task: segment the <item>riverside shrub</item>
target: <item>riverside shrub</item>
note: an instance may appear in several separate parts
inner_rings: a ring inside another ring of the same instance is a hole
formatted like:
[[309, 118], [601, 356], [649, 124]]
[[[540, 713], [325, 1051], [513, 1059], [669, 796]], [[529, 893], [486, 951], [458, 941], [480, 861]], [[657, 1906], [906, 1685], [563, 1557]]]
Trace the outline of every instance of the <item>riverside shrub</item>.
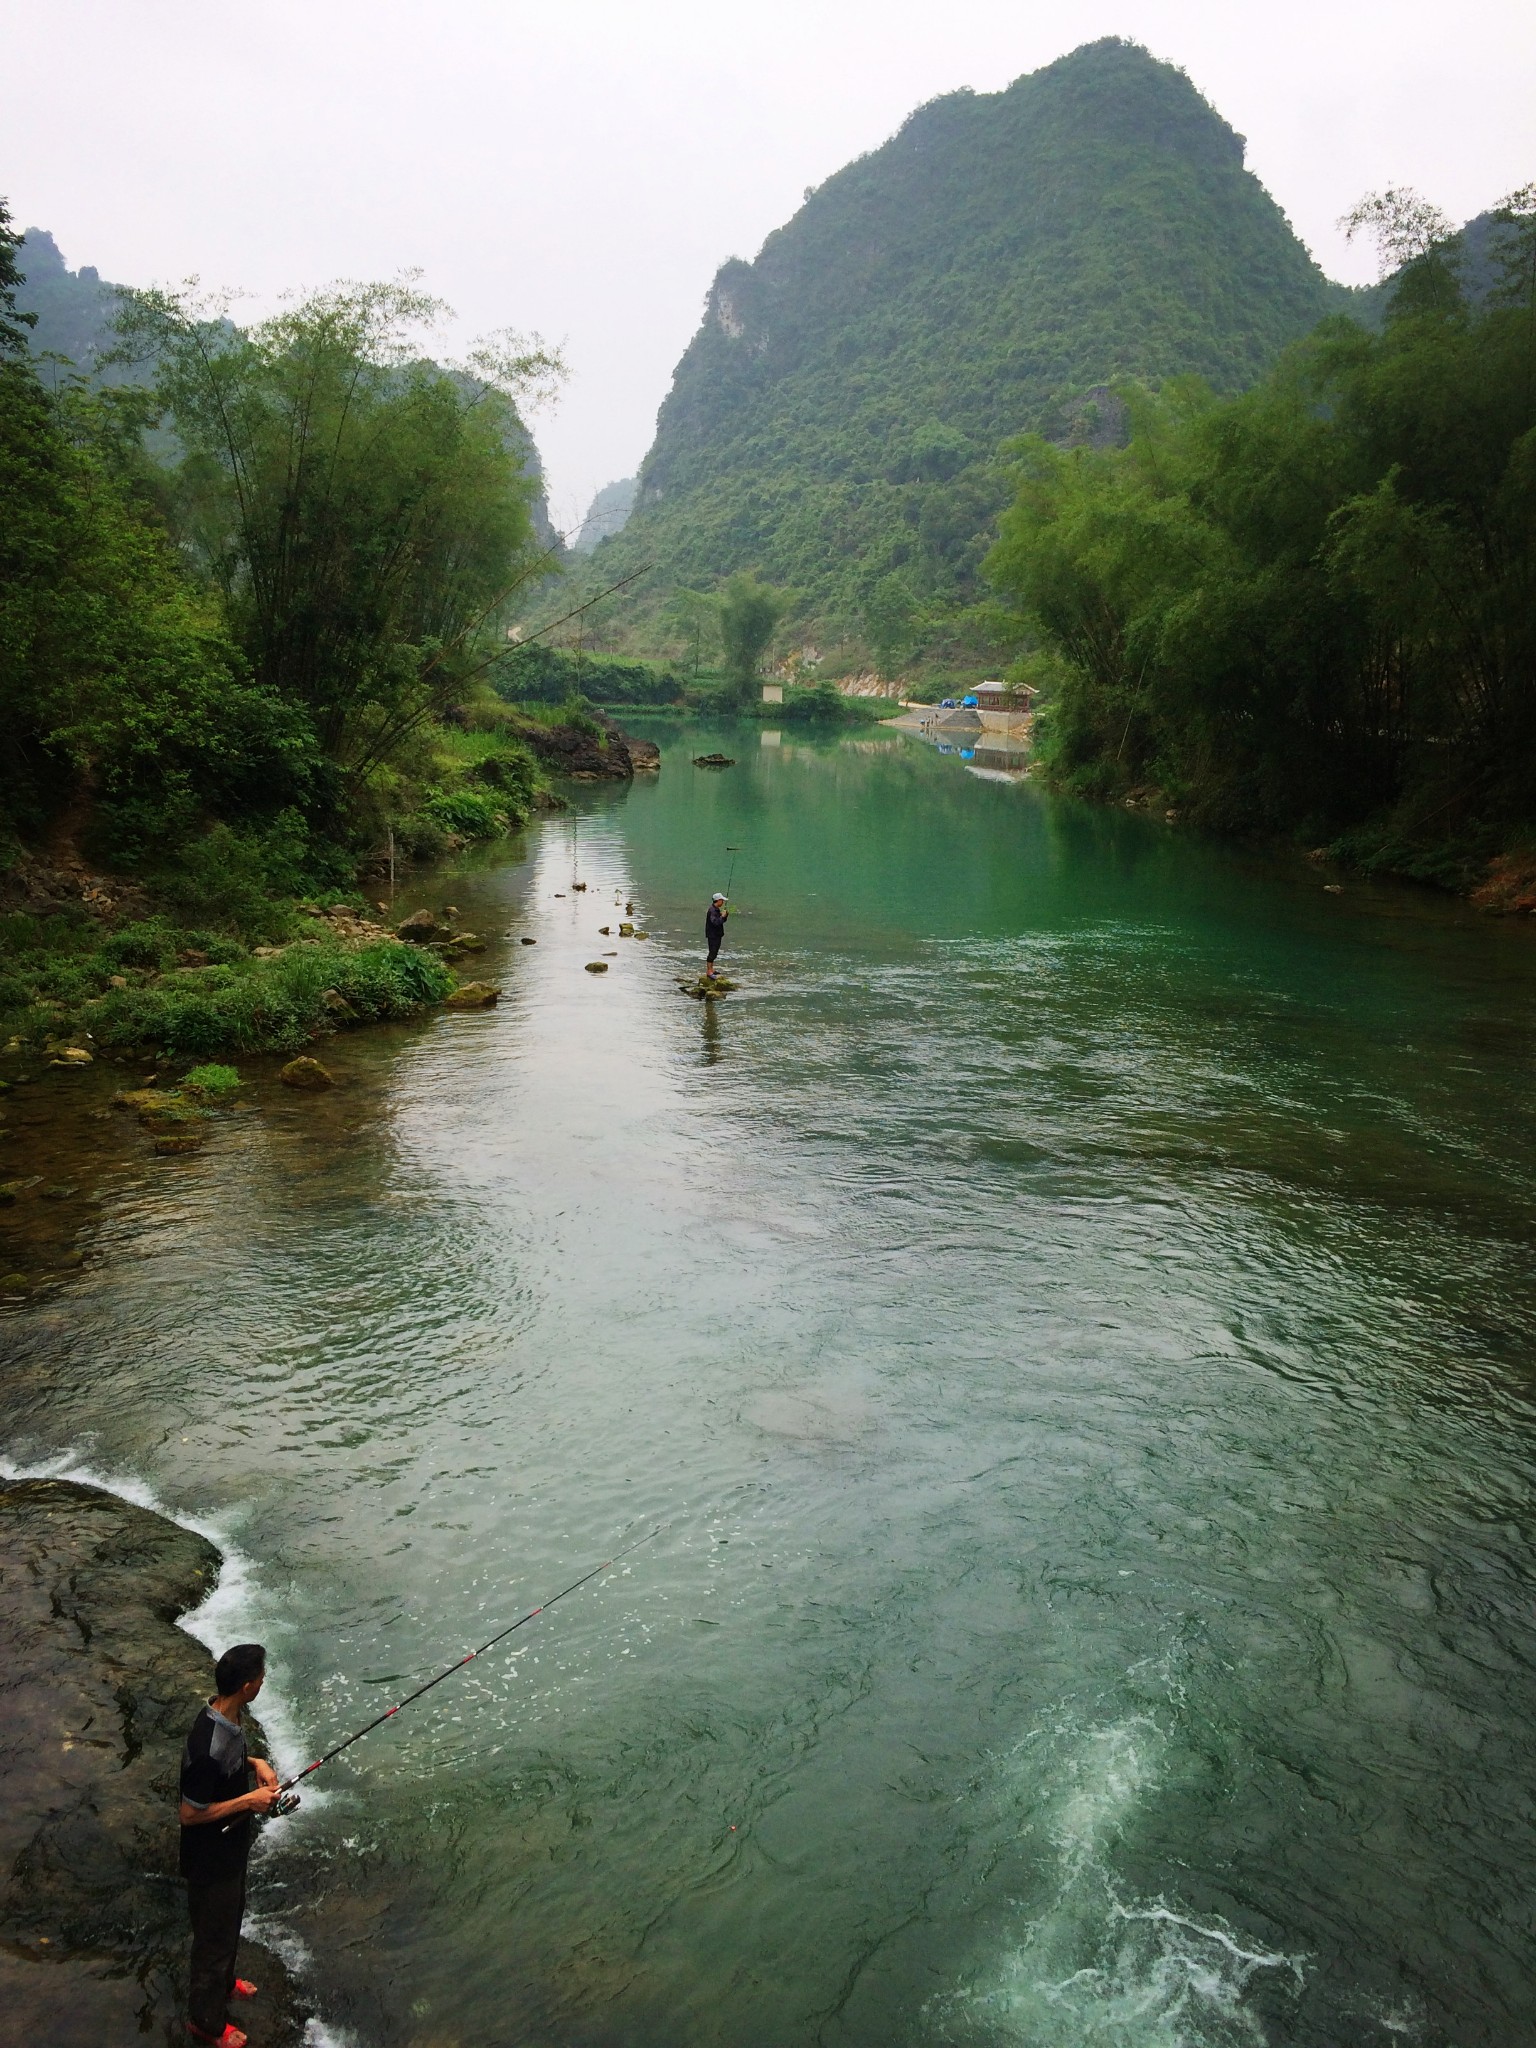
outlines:
[[[34, 972], [0, 974], [0, 1000], [10, 1011], [4, 1027], [30, 1045], [86, 1034], [106, 1052], [152, 1048], [199, 1061], [225, 1051], [294, 1051], [336, 1024], [330, 996], [339, 996], [359, 1022], [405, 1018], [444, 998], [455, 985], [452, 974], [434, 954], [389, 939], [353, 950], [335, 944], [299, 942], [272, 959], [244, 958], [231, 964], [175, 970], [121, 989], [109, 986], [112, 963], [103, 950], [37, 966]], [[146, 951], [145, 927], [139, 928], [140, 946]]]

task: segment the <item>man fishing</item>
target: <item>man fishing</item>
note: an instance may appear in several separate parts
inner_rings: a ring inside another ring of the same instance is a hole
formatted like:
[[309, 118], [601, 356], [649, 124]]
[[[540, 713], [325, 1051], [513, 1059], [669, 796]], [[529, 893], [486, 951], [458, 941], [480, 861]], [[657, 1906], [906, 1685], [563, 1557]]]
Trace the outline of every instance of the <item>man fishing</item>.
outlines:
[[248, 1757], [241, 1715], [263, 1689], [266, 1652], [260, 1644], [240, 1644], [225, 1651], [214, 1668], [215, 1695], [194, 1720], [184, 1749], [180, 1777], [180, 1870], [186, 1882], [193, 1937], [190, 1978], [189, 2031], [195, 2040], [217, 2043], [220, 2048], [245, 2048], [246, 2035], [228, 2022], [228, 2000], [254, 1998], [257, 1986], [235, 1976], [235, 1964], [244, 1911], [246, 1870], [256, 1813], [269, 1813], [281, 1796], [277, 1774], [265, 1760]]
[[721, 892], [715, 892], [706, 915], [705, 932], [708, 950], [706, 968], [706, 977], [714, 979], [716, 972], [716, 960], [724, 937], [725, 927], [729, 915], [726, 896]]

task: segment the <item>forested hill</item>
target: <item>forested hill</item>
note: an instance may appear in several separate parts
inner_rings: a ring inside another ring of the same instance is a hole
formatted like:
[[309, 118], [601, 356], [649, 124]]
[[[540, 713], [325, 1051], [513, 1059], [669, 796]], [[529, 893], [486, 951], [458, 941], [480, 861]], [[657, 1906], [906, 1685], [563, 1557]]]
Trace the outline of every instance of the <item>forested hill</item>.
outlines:
[[94, 266], [71, 272], [52, 234], [32, 226], [23, 237], [25, 271], [15, 299], [18, 310], [35, 314], [36, 320], [29, 337], [33, 355], [62, 355], [84, 371], [93, 370], [97, 357], [110, 349], [113, 339], [112, 323], [118, 299], [117, 287], [102, 280]]
[[654, 561], [653, 593], [680, 582], [701, 587], [746, 565], [795, 588], [810, 611], [856, 618], [869, 589], [895, 570], [917, 599], [969, 590], [1007, 489], [993, 463], [1001, 438], [1031, 428], [1060, 439], [1094, 434], [1096, 388], [1121, 375], [1153, 380], [1195, 371], [1226, 392], [1251, 384], [1290, 342], [1350, 297], [1326, 279], [1243, 159], [1245, 145], [1180, 72], [1127, 42], [1093, 43], [994, 95], [956, 92], [919, 108], [888, 143], [829, 178], [751, 262], [727, 262], [709, 292], [703, 323], [679, 364], [641, 475], [638, 508], [623, 536], [604, 544], [598, 562]]

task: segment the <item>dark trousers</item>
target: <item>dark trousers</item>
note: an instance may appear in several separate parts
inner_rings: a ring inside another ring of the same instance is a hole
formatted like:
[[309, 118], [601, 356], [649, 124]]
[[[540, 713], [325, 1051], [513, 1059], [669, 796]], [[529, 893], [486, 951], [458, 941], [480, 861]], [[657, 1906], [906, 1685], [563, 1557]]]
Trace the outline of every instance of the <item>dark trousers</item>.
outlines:
[[194, 2027], [217, 2040], [227, 2025], [227, 2004], [236, 1977], [236, 1959], [245, 1903], [245, 1872], [209, 1883], [188, 1881], [187, 1894], [193, 1937], [190, 1977], [189, 2016]]

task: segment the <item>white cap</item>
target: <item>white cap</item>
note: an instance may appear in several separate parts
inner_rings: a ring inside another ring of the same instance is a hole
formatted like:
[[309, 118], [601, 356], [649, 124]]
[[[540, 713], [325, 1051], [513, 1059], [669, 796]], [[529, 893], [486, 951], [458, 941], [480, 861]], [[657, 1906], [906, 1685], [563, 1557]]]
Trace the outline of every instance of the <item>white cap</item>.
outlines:
[[723, 892], [715, 892], [712, 900], [716, 902], [725, 902], [727, 899]]

